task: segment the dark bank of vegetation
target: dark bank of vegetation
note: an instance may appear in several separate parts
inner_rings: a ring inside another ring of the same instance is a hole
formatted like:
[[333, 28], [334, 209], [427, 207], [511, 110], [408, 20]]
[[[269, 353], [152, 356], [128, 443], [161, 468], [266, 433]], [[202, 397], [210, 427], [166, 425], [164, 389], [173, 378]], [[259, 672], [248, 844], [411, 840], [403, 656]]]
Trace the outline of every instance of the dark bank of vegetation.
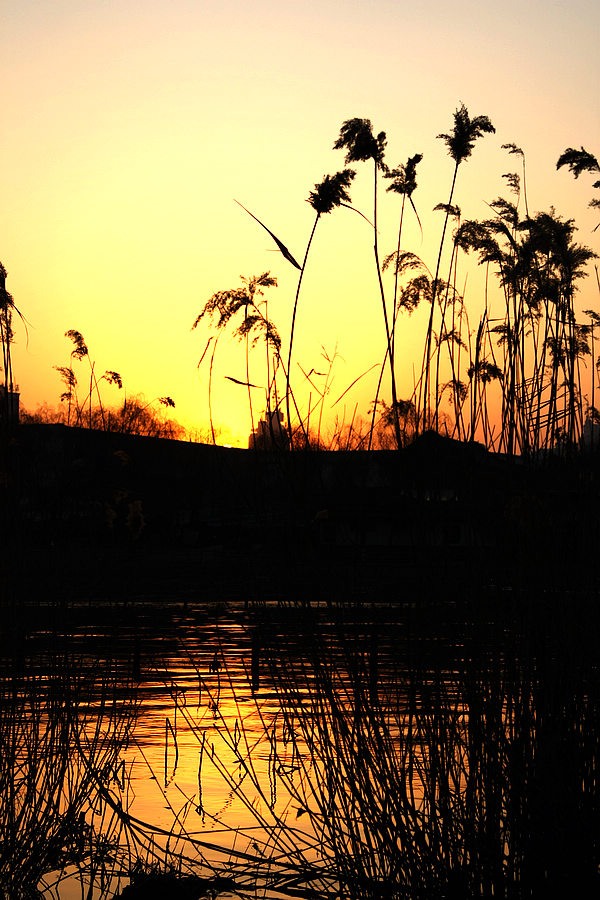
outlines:
[[515, 589], [536, 585], [541, 589], [598, 590], [598, 571], [594, 563], [600, 536], [597, 512], [600, 490], [596, 455], [583, 456], [575, 462], [554, 457], [544, 463], [516, 462], [430, 433], [401, 451], [324, 454], [254, 452], [73, 428], [29, 425], [21, 426], [10, 447], [9, 462], [16, 476], [4, 495], [5, 602], [17, 608], [46, 604], [68, 604], [70, 600], [175, 596], [184, 598], [353, 602], [383, 598], [395, 603], [426, 600], [431, 591], [455, 603], [466, 589]]

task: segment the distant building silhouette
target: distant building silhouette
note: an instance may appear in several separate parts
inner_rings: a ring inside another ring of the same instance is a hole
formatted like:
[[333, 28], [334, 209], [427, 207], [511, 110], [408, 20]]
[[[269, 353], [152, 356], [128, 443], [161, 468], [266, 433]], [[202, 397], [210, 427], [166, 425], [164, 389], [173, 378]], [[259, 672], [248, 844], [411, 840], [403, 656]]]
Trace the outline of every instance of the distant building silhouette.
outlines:
[[18, 385], [14, 385], [8, 390], [4, 385], [0, 385], [0, 423], [18, 424], [19, 420], [19, 415], [20, 397]]
[[289, 445], [289, 440], [287, 432], [283, 423], [283, 413], [278, 409], [265, 413], [265, 417], [260, 419], [256, 428], [252, 432], [249, 438], [249, 449], [263, 450], [282, 449], [287, 449]]
[[594, 420], [590, 417], [588, 417], [584, 424], [580, 442], [581, 447], [585, 450], [596, 450], [600, 448], [600, 422]]

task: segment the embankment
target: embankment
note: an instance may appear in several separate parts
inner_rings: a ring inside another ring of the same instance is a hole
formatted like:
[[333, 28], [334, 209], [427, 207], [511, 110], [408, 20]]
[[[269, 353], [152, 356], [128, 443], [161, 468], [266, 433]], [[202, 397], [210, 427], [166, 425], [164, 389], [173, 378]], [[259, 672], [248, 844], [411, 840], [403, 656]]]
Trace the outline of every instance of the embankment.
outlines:
[[280, 599], [291, 601], [416, 601], [433, 593], [453, 599], [468, 590], [516, 590], [534, 585], [547, 589], [596, 590], [598, 586], [600, 473], [597, 454], [564, 459], [549, 457], [528, 462], [488, 453], [479, 444], [465, 445], [429, 433], [401, 452], [277, 452], [241, 450], [57, 426], [21, 425], [12, 435], [4, 453], [2, 535], [3, 603], [23, 605], [100, 598]]

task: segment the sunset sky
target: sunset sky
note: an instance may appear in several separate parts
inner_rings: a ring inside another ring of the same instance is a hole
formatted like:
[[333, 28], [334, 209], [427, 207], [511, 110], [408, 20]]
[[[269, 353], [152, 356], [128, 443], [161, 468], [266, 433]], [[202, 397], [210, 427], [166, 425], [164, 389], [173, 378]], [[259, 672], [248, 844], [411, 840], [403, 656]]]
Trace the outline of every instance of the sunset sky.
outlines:
[[[479, 2], [317, 0], [242, 3], [237, 0], [2, 0], [0, 36], [1, 140], [0, 259], [8, 271], [7, 286], [29, 325], [16, 324], [14, 365], [24, 407], [33, 412], [38, 403], [57, 404], [63, 386], [53, 366], [69, 365], [68, 328], [83, 332], [98, 372], [118, 370], [129, 395], [143, 393], [148, 402], [167, 394], [175, 400], [177, 417], [188, 427], [208, 428], [208, 365], [196, 366], [210, 332], [190, 327], [213, 292], [237, 286], [240, 278], [269, 270], [280, 282], [269, 294], [269, 312], [286, 342], [298, 273], [281, 256], [267, 234], [233, 201], [237, 199], [269, 225], [301, 262], [314, 216], [305, 200], [316, 181], [344, 167], [343, 153], [331, 149], [344, 119], [363, 116], [388, 135], [387, 162], [394, 167], [416, 152], [424, 154], [414, 199], [423, 223], [423, 238], [413, 216], [408, 221], [404, 244], [433, 267], [443, 219], [431, 208], [447, 200], [453, 164], [437, 134], [451, 130], [453, 112], [463, 101], [472, 115], [489, 115], [497, 134], [484, 136], [461, 169], [455, 198], [465, 218], [489, 215], [486, 204], [507, 191], [502, 175], [518, 168], [500, 145], [514, 141], [527, 153], [529, 210], [555, 208], [564, 217], [577, 219], [579, 240], [600, 251], [600, 230], [587, 204], [593, 194], [589, 175], [574, 180], [565, 168], [556, 172], [556, 159], [567, 146], [581, 147], [600, 155], [600, 5], [592, 0]], [[301, 298], [295, 358], [307, 370], [324, 371], [323, 350], [335, 361], [330, 401], [384, 354], [384, 331], [372, 259], [372, 234], [366, 222], [350, 210], [338, 209], [321, 223]], [[215, 362], [213, 412], [223, 442], [246, 445], [249, 423], [245, 391], [224, 377], [245, 378], [243, 346], [222, 338]], [[409, 391], [422, 348], [424, 319], [417, 313], [403, 335], [398, 370], [403, 392]], [[398, 201], [384, 196], [379, 233], [383, 255], [394, 249]], [[353, 205], [371, 217], [371, 169], [359, 164], [352, 191]], [[346, 396], [348, 417], [356, 402], [365, 415], [377, 381], [373, 373]], [[580, 308], [600, 307], [596, 278], [586, 279]], [[119, 391], [106, 385], [104, 403], [119, 403]], [[475, 307], [478, 275], [468, 276]], [[254, 380], [263, 378], [257, 361]]]

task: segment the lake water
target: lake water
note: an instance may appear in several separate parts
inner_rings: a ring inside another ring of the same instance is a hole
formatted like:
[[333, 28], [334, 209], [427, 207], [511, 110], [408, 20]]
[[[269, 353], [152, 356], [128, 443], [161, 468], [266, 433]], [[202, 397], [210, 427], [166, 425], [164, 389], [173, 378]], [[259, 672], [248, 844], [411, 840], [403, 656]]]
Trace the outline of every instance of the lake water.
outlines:
[[7, 897], [39, 869], [44, 897], [112, 897], [127, 884], [126, 872], [172, 870], [201, 877], [221, 896], [283, 897], [316, 895], [326, 897], [533, 896], [546, 885], [567, 887], [575, 869], [591, 890], [597, 888], [600, 856], [598, 616], [587, 598], [507, 595], [476, 598], [462, 606], [440, 603], [323, 608], [273, 605], [248, 609], [242, 604], [78, 607], [41, 613], [39, 627], [19, 627], [3, 648], [1, 709], [3, 830], [0, 871]]

